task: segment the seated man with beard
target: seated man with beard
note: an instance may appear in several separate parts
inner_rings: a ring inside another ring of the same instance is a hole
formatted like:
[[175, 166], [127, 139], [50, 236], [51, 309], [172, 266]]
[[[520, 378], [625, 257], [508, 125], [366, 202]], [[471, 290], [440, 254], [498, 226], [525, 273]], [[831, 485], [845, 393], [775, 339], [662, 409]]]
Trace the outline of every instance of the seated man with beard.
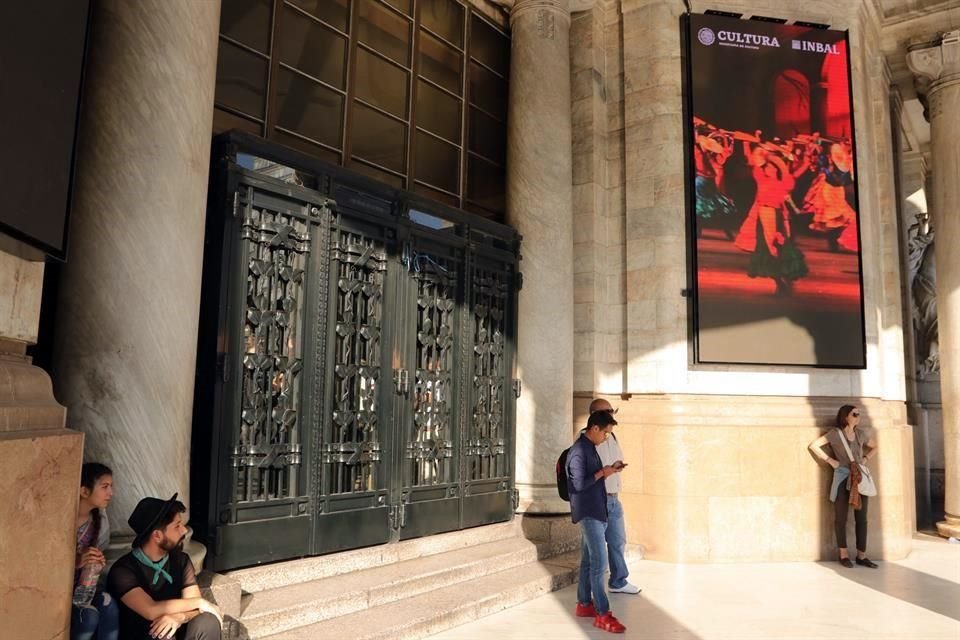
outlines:
[[183, 518], [186, 508], [175, 495], [168, 500], [148, 497], [139, 502], [128, 521], [136, 535], [132, 551], [116, 561], [108, 576], [108, 590], [120, 602], [119, 637], [125, 640], [162, 640], [174, 638], [181, 640], [220, 640], [222, 619], [217, 607], [203, 599], [196, 581], [195, 570], [188, 555], [181, 550], [187, 532]]

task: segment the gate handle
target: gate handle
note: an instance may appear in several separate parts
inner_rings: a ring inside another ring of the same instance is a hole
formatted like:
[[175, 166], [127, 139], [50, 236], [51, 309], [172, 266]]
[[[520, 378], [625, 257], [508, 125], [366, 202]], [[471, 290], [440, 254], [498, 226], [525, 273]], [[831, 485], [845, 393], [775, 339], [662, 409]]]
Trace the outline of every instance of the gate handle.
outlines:
[[394, 369], [394, 378], [395, 390], [397, 394], [406, 395], [409, 391], [409, 374], [407, 369], [403, 368]]

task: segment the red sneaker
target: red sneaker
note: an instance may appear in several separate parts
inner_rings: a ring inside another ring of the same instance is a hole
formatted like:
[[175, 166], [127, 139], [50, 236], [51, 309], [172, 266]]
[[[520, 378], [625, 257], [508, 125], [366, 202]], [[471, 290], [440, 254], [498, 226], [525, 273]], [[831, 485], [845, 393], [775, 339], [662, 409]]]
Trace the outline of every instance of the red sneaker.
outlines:
[[592, 602], [584, 605], [578, 602], [576, 606], [575, 615], [578, 617], [590, 617], [597, 618], [597, 613], [594, 606]]
[[615, 633], [624, 633], [626, 629], [613, 615], [609, 610], [606, 614], [596, 616], [594, 622], [594, 626], [608, 632]]

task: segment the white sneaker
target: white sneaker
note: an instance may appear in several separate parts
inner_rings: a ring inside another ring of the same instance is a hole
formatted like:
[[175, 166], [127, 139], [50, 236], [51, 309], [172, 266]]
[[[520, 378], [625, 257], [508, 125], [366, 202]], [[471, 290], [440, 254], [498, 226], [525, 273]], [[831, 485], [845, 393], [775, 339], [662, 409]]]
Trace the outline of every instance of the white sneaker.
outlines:
[[635, 595], [641, 592], [640, 588], [628, 582], [622, 586], [618, 588], [609, 587], [609, 592], [614, 593], [619, 593]]

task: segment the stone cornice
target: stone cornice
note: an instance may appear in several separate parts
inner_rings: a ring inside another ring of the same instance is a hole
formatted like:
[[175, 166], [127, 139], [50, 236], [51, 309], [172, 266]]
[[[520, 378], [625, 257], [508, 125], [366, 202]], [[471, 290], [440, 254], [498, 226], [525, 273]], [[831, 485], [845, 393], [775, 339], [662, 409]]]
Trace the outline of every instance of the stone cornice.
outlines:
[[925, 8], [911, 9], [894, 13], [885, 12], [879, 5], [879, 0], [871, 0], [872, 8], [879, 18], [883, 27], [895, 25], [913, 20], [921, 19], [954, 9], [960, 8], [960, 0], [938, 0], [927, 1]]
[[[742, 19], [747, 19], [754, 15], [787, 18], [788, 22], [803, 21], [827, 24], [833, 29], [844, 30], [854, 28], [859, 19], [859, 4], [851, 0], [845, 0], [839, 3], [811, 2], [803, 4], [789, 5], [780, 1], [761, 3], [746, 3], [741, 0], [690, 0], [691, 10], [695, 13], [701, 13], [711, 9], [742, 13]], [[667, 4], [676, 4], [681, 12], [685, 11], [684, 4], [681, 0], [676, 0]], [[633, 3], [651, 4], [651, 0], [632, 0]], [[630, 1], [624, 0], [625, 5]], [[624, 13], [628, 9], [624, 6]]]

